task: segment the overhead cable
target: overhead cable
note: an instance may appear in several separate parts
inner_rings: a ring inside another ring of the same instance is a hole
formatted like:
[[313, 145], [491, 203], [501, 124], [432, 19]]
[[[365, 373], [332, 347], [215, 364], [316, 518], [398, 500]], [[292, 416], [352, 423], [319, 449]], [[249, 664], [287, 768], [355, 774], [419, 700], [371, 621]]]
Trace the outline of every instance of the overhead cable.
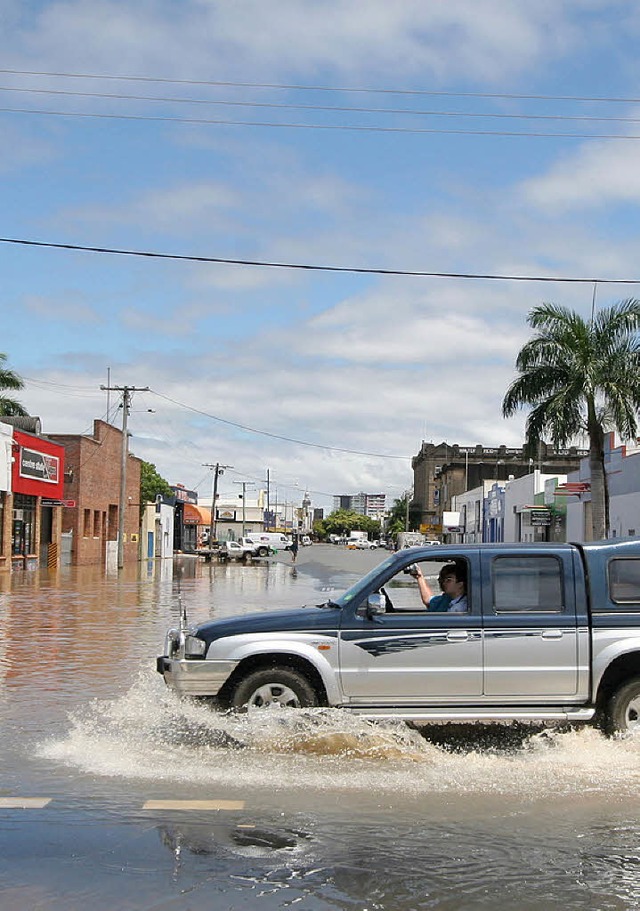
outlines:
[[0, 113], [92, 119], [189, 124], [190, 125], [214, 125], [303, 130], [340, 131], [363, 133], [403, 134], [426, 135], [466, 135], [496, 137], [550, 138], [563, 139], [636, 141], [640, 139], [640, 135], [632, 134], [621, 134], [531, 131], [512, 131], [502, 130], [404, 127], [345, 124], [333, 124], [236, 120], [215, 118], [175, 117], [170, 116], [121, 114], [100, 112], [87, 112], [0, 107]]
[[590, 284], [594, 283], [631, 285], [640, 283], [640, 279], [622, 278], [582, 277], [460, 272], [392, 269], [387, 268], [344, 266], [242, 259], [156, 252], [65, 243], [39, 241], [16, 238], [0, 237], [0, 243], [19, 245], [30, 247], [54, 249], [165, 260], [285, 269], [320, 272], [415, 277], [427, 277], [449, 279], [557, 283]]
[[287, 442], [332, 452], [337, 452], [377, 458], [407, 461], [407, 456], [394, 455], [349, 449], [301, 440], [250, 427], [212, 414], [176, 400], [151, 388], [151, 393], [173, 404], [223, 424], [251, 433]]
[[125, 74], [103, 74], [20, 70], [0, 68], [0, 73], [11, 75], [80, 79], [105, 80], [220, 87], [271, 89], [293, 91], [307, 91], [376, 94], [386, 94], [433, 97], [453, 97], [470, 98], [553, 101], [591, 103], [612, 103], [633, 104], [640, 103], [640, 98], [608, 96], [562, 95], [527, 93], [497, 92], [473, 92], [438, 90], [336, 86], [218, 80], [201, 80]]

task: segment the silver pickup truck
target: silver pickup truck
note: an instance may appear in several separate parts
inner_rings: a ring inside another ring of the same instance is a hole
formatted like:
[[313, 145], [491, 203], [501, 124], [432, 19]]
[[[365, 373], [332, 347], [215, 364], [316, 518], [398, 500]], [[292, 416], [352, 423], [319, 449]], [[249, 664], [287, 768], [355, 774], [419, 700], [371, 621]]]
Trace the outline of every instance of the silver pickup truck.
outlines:
[[[609, 734], [629, 732], [640, 724], [640, 540], [579, 544], [422, 546], [404, 549], [384, 560], [340, 597], [312, 607], [239, 616], [170, 630], [156, 668], [180, 695], [214, 697], [219, 708], [234, 709], [279, 703], [295, 707], [333, 706], [371, 718], [398, 719], [417, 722], [510, 720], [596, 722]], [[450, 611], [441, 595], [425, 605], [417, 587], [415, 563], [436, 594], [438, 573], [443, 566], [457, 567], [466, 587], [466, 598]]]

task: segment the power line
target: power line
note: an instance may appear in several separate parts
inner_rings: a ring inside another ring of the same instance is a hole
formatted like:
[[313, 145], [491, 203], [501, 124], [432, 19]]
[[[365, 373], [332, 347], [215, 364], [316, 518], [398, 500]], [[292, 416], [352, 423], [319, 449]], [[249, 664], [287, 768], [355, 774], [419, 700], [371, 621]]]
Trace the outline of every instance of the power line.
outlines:
[[462, 92], [438, 90], [334, 86], [236, 81], [179, 79], [153, 76], [37, 71], [19, 70], [0, 68], [0, 72], [8, 75], [37, 76], [57, 78], [104, 80], [218, 87], [271, 89], [279, 90], [339, 93], [350, 93], [436, 97], [556, 101], [563, 102], [640, 104], [640, 98], [611, 96], [560, 95], [546, 94], [498, 92]]
[[287, 442], [332, 452], [337, 452], [378, 458], [408, 461], [406, 456], [384, 454], [343, 448], [301, 440], [250, 427], [230, 420], [224, 419], [176, 400], [155, 390], [151, 389], [151, 393], [175, 405], [223, 424], [251, 433]]
[[470, 129], [405, 127], [356, 125], [352, 124], [332, 124], [237, 120], [214, 118], [177, 117], [156, 115], [133, 115], [98, 112], [86, 112], [0, 107], [0, 113], [28, 115], [145, 122], [175, 123], [194, 125], [204, 125], [258, 127], [281, 129], [310, 130], [368, 133], [431, 135], [462, 135], [515, 138], [550, 138], [563, 139], [636, 141], [640, 139], [640, 135], [595, 133], [493, 130], [483, 129], [474, 130]]
[[42, 241], [0, 237], [0, 243], [42, 248], [167, 260], [296, 270], [348, 274], [358, 274], [453, 279], [582, 284], [586, 283], [619, 284], [623, 285], [640, 284], [640, 279], [530, 275], [414, 270], [392, 269], [373, 267], [358, 267], [241, 259], [157, 252]]
[[[493, 119], [509, 120], [560, 121], [606, 123], [640, 123], [640, 118], [561, 114], [539, 114], [474, 111], [424, 110], [412, 108], [362, 107], [350, 105], [323, 105], [195, 98], [189, 98], [170, 96], [155, 96], [100, 92], [89, 92], [4, 86], [0, 86], [0, 92], [49, 95], [78, 98], [95, 98], [122, 101], [138, 101], [171, 104], [253, 108], [277, 110], [297, 110], [330, 113], [380, 114], [389, 115], [406, 115], [426, 117]], [[62, 114], [67, 112], [54, 112]]]

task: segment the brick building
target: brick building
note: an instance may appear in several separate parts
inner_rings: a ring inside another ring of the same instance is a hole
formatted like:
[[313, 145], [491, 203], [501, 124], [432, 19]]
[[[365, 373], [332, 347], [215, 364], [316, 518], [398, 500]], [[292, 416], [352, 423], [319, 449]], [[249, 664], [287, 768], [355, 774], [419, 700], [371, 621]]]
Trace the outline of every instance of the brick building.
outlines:
[[[93, 436], [55, 434], [50, 438], [64, 447], [66, 458], [64, 500], [74, 502], [75, 506], [63, 508], [62, 525], [63, 534], [71, 535], [71, 563], [77, 565], [106, 564], [108, 553], [116, 553], [118, 536], [122, 454], [122, 431], [104, 421], [95, 420]], [[140, 501], [141, 460], [128, 453], [127, 458], [124, 527], [124, 563], [136, 562], [139, 557]]]

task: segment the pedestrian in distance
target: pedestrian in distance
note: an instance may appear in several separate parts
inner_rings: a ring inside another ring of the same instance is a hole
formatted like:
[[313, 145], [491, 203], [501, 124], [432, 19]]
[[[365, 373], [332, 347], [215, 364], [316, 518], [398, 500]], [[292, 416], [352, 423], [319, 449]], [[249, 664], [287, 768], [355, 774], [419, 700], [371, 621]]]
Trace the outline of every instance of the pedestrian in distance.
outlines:
[[295, 564], [296, 562], [299, 546], [299, 538], [297, 532], [293, 532], [292, 537], [292, 542], [290, 546], [290, 549], [292, 557], [292, 563]]

